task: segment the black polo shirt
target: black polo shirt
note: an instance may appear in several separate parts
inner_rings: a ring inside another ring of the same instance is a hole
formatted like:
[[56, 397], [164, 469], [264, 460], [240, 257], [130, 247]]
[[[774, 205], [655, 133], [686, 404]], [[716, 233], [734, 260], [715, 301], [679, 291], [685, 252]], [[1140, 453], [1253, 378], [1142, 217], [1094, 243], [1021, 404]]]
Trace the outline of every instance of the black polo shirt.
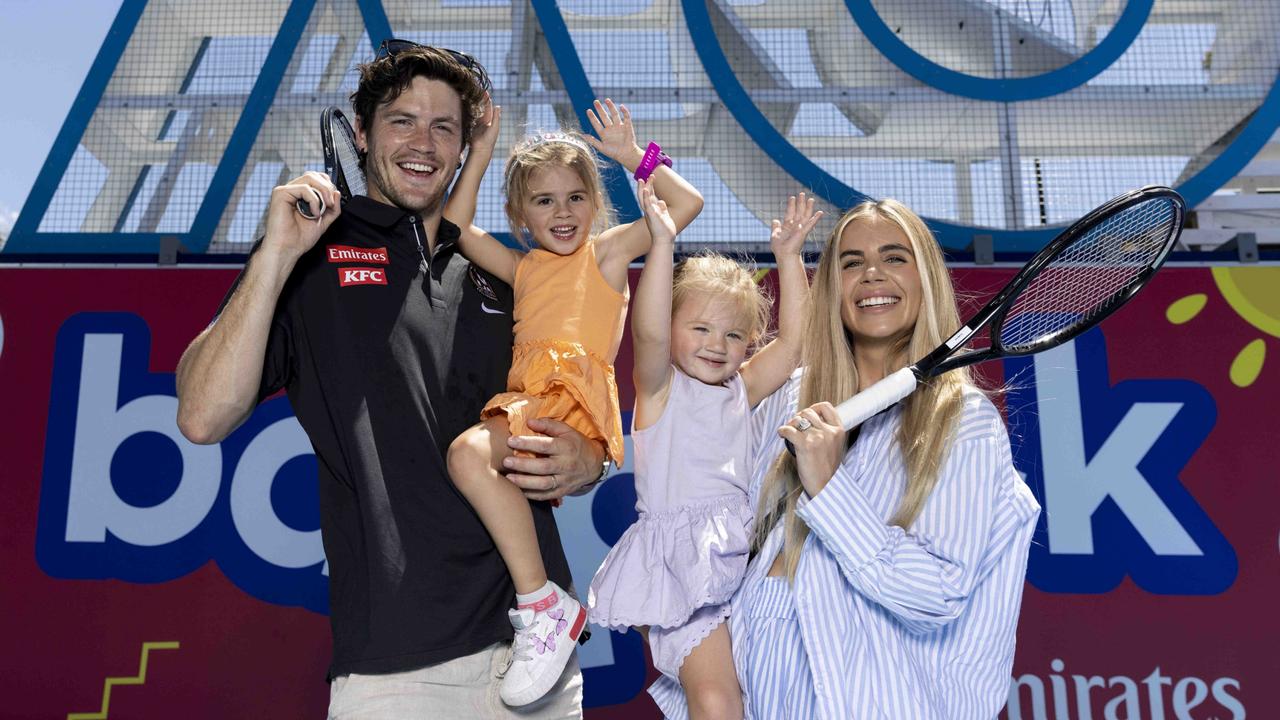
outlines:
[[[425, 256], [428, 241], [417, 216], [364, 197], [354, 197], [318, 244], [299, 260], [277, 304], [266, 352], [260, 398], [283, 387], [318, 456], [322, 538], [330, 573], [330, 609], [334, 648], [329, 674], [402, 672], [470, 654], [513, 634], [505, 612], [513, 605], [514, 589], [502, 559], [479, 518], [449, 480], [445, 460], [450, 441], [477, 421], [484, 403], [504, 388], [511, 361], [513, 296], [510, 287], [468, 263], [457, 248], [458, 227], [442, 219], [434, 254]], [[571, 577], [549, 504], [532, 503], [542, 553], [552, 580], [567, 588]]]

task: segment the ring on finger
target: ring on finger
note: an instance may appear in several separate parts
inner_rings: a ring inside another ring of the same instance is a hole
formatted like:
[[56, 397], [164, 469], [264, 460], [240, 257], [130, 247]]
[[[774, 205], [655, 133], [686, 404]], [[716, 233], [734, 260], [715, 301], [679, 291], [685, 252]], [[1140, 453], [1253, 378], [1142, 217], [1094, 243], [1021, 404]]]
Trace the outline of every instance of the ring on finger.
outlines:
[[801, 417], [797, 420], [796, 426], [798, 430], [802, 431], [806, 431], [812, 427], [812, 424], [807, 418]]

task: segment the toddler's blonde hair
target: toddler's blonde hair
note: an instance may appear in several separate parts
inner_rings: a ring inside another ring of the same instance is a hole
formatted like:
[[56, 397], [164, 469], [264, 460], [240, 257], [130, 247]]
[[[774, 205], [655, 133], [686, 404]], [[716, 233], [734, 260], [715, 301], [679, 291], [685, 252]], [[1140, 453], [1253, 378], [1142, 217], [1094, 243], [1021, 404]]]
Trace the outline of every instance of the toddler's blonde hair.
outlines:
[[673, 315], [689, 297], [695, 294], [704, 294], [714, 297], [726, 297], [737, 305], [747, 326], [748, 342], [753, 348], [763, 344], [767, 336], [772, 300], [755, 280], [755, 269], [713, 251], [705, 251], [682, 260], [675, 269], [673, 281], [672, 309]]

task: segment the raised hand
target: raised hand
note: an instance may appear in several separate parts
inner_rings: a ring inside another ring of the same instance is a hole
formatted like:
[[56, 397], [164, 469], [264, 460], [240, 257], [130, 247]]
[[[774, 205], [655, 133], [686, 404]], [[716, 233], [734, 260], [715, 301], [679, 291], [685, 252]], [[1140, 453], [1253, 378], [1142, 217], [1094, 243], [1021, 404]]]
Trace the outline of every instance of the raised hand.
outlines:
[[653, 193], [650, 181], [639, 181], [639, 203], [644, 215], [653, 243], [672, 243], [677, 233], [676, 226], [668, 211], [667, 204]]
[[632, 170], [638, 165], [643, 156], [643, 152], [637, 145], [635, 131], [631, 121], [631, 114], [625, 105], [615, 105], [611, 99], [606, 99], [603, 103], [599, 100], [594, 101], [593, 109], [587, 109], [587, 116], [598, 138], [586, 135], [586, 139], [596, 151]]
[[481, 154], [487, 158], [491, 158], [496, 145], [500, 130], [501, 106], [494, 105], [487, 93], [484, 104], [485, 112], [477, 118], [472, 130], [468, 159], [473, 154]]
[[784, 254], [801, 254], [807, 235], [824, 215], [823, 211], [814, 212], [815, 198], [808, 197], [802, 192], [797, 196], [789, 197], [785, 215], [782, 220], [773, 219], [771, 225], [770, 245], [775, 257]]

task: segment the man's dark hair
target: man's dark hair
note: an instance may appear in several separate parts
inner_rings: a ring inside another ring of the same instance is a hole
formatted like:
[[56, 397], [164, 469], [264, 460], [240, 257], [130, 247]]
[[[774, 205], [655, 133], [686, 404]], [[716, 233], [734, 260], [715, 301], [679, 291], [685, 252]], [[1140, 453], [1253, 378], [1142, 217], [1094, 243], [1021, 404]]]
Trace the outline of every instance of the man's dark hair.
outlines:
[[429, 46], [420, 46], [381, 56], [370, 62], [359, 65], [360, 80], [357, 90], [349, 97], [358, 121], [366, 133], [370, 131], [374, 114], [378, 105], [393, 102], [419, 76], [444, 82], [459, 95], [461, 102], [461, 135], [463, 149], [469, 144], [474, 122], [483, 114], [485, 92], [474, 73], [448, 52]]

